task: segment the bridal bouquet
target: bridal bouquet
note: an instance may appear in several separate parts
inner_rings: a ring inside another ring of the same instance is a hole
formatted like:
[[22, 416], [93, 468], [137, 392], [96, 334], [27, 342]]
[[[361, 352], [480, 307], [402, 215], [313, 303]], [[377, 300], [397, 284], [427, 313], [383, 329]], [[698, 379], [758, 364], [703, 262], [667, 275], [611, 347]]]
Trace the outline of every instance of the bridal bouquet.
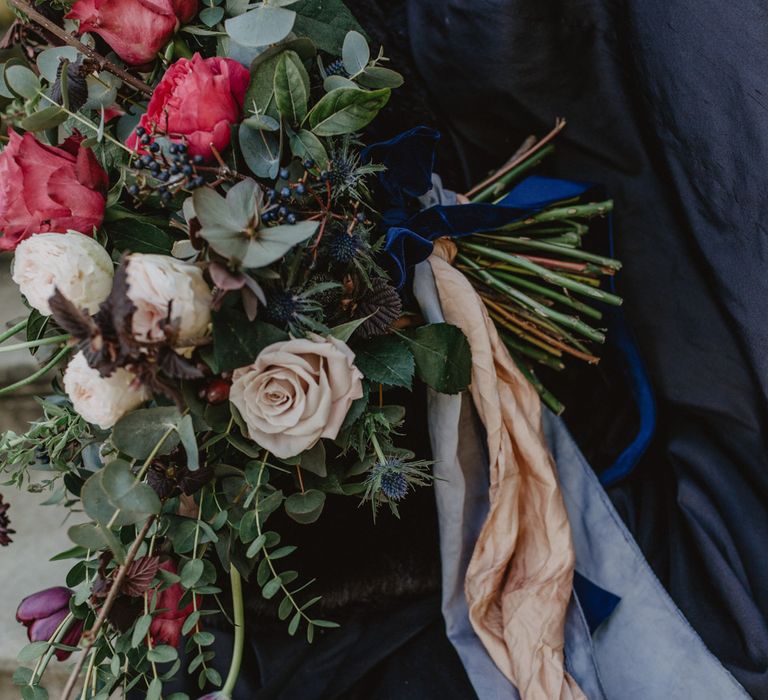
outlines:
[[[74, 547], [56, 557], [75, 562], [61, 586], [28, 596], [16, 613], [30, 634], [14, 679], [25, 700], [48, 698], [41, 680], [50, 661], [76, 655], [64, 699], [82, 682], [82, 697], [104, 699], [134, 689], [151, 700], [163, 697], [163, 684], [180, 673], [195, 674], [201, 690], [231, 698], [244, 646], [242, 578], [254, 579], [292, 635], [337, 626], [312, 614], [318, 599], [290, 562], [294, 547], [267, 523], [277, 510], [309, 527], [337, 497], [351, 497], [393, 512], [413, 488], [430, 483], [430, 465], [397, 444], [406, 408], [388, 403], [390, 389], [409, 390], [417, 379], [438, 392], [458, 393], [469, 384], [472, 360], [467, 339], [454, 325], [424, 323], [409, 294], [410, 275], [438, 238], [456, 238], [456, 263], [472, 277], [520, 364], [558, 364], [563, 353], [594, 359], [585, 344], [603, 337], [581, 318], [600, 319], [590, 302], [619, 303], [598, 282], [619, 265], [581, 250], [586, 218], [608, 212], [611, 202], [591, 202], [587, 186], [537, 177], [515, 182], [548, 151], [550, 137], [530, 146], [476, 190], [465, 205], [420, 203], [431, 188], [437, 133], [421, 126], [383, 143], [364, 145], [364, 131], [402, 82], [381, 51], [376, 53], [341, 0], [196, 1], [82, 0], [38, 4], [9, 0], [19, 13], [0, 54], [0, 102], [4, 147], [0, 154], [0, 249], [14, 252], [12, 273], [30, 313], [0, 336], [1, 351], [28, 347], [41, 366], [33, 375], [1, 390], [7, 393], [54, 372], [54, 392], [40, 402], [43, 415], [25, 434], [5, 433], [0, 463], [8, 484], [50, 491], [49, 504], [62, 504], [80, 516], [68, 532]], [[233, 662], [225, 679], [215, 668], [208, 617], [223, 612], [235, 626]], [[7, 506], [0, 501], [0, 545], [11, 542]], [[220, 599], [227, 576], [232, 605]]]

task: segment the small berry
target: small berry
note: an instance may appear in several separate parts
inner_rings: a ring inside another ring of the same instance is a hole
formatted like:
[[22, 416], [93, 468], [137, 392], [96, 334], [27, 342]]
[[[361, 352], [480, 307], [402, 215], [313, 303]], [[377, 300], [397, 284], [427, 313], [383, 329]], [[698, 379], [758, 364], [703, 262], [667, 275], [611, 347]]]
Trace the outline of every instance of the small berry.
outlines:
[[298, 183], [295, 188], [295, 190], [296, 194], [300, 195], [304, 195], [306, 192], [306, 188], [304, 184], [302, 183]]
[[181, 170], [184, 175], [191, 175], [193, 172], [193, 167], [187, 164], [183, 166]]
[[280, 206], [278, 210], [278, 216], [283, 217], [285, 217], [288, 213], [288, 208], [284, 206]]
[[289, 225], [295, 225], [297, 221], [297, 218], [295, 214], [291, 213], [286, 217], [286, 219]]
[[286, 199], [290, 199], [291, 195], [291, 189], [287, 187], [283, 187], [280, 192], [280, 194], [281, 198]]
[[165, 182], [169, 181], [170, 177], [170, 173], [166, 171], [162, 171], [157, 175], [157, 179], [161, 181], [161, 182]]
[[136, 169], [141, 169], [143, 166], [141, 159], [136, 158], [132, 163], [132, 167]]
[[144, 136], [147, 133], [145, 128], [139, 125], [136, 129], [136, 134], [140, 137]]
[[192, 160], [193, 160], [194, 164], [199, 165], [203, 164], [205, 160], [203, 156], [198, 154], [194, 156]]
[[187, 152], [188, 148], [186, 144], [182, 143], [178, 144], [177, 145], [177, 151], [179, 154], [183, 154]]
[[202, 176], [196, 176], [192, 181], [191, 183], [193, 187], [201, 187], [205, 185], [205, 178]]
[[138, 196], [139, 192], [139, 187], [135, 184], [128, 187], [128, 192], [131, 196], [135, 197]]
[[160, 145], [157, 143], [153, 143], [149, 145], [149, 150], [154, 153], [156, 153], [160, 151]]
[[175, 175], [179, 174], [181, 170], [178, 164], [175, 163], [170, 166], [169, 171], [170, 175]]
[[147, 167], [154, 162], [151, 156], [150, 156], [146, 154], [142, 156], [141, 157], [141, 163], [146, 167]]
[[306, 159], [303, 164], [305, 168], [305, 169], [309, 169], [314, 168], [315, 164], [314, 160], [310, 159]]
[[327, 181], [330, 177], [330, 173], [329, 172], [324, 170], [325, 171], [321, 171], [320, 175], [320, 179], [323, 181]]
[[271, 188], [267, 188], [269, 189], [266, 189], [265, 194], [267, 198], [270, 202], [274, 200], [275, 196], [275, 190]]
[[362, 223], [365, 221], [366, 217], [364, 213], [360, 212], [358, 213], [357, 213], [355, 218], [358, 222]]
[[272, 219], [272, 213], [270, 212], [265, 212], [261, 215], [261, 219], [263, 223], [269, 223]]
[[213, 404], [221, 404], [229, 398], [230, 390], [230, 384], [222, 378], [216, 378], [209, 383], [205, 390], [205, 398], [208, 403]]
[[150, 143], [151, 139], [149, 135], [148, 134], [144, 134], [144, 135], [140, 137], [140, 143], [145, 145]]
[[174, 143], [172, 143], [169, 147], [169, 153], [172, 155], [176, 155], [178, 152], [178, 145]]
[[148, 165], [150, 172], [154, 175], [156, 175], [160, 170], [160, 164], [154, 161]]
[[290, 176], [290, 172], [288, 168], [281, 168], [279, 172], [279, 177], [284, 180], [288, 180]]

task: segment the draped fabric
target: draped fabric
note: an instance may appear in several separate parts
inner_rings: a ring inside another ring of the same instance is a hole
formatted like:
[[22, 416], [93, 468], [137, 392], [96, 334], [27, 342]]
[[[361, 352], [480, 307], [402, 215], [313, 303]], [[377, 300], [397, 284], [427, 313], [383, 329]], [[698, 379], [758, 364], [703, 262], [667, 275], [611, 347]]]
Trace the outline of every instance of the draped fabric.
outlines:
[[[616, 252], [625, 265], [617, 284], [656, 392], [659, 430], [633, 477], [609, 492], [665, 587], [709, 647], [755, 697], [768, 697], [768, 447], [768, 321], [761, 302], [768, 294], [766, 219], [768, 173], [768, 6], [761, 1], [599, 0], [407, 0], [414, 61], [441, 117], [453, 127], [443, 131], [461, 147], [469, 185], [500, 164], [529, 133], [545, 134], [560, 116], [569, 120], [550, 165], [552, 175], [602, 183], [616, 200]], [[589, 396], [570, 399], [566, 419], [574, 423], [582, 415], [594, 424], [598, 417], [579, 409]], [[593, 426], [596, 445], [608, 431]], [[581, 443], [588, 457], [595, 446]]]
[[555, 469], [540, 429], [541, 410], [538, 395], [519, 371], [502, 342], [480, 299], [467, 279], [447, 262], [452, 244], [440, 240], [429, 260], [446, 321], [462, 328], [470, 343], [473, 361], [471, 392], [478, 415], [485, 429], [490, 466], [490, 510], [477, 540], [466, 576], [466, 594], [471, 622], [499, 669], [515, 684], [524, 700], [580, 700], [585, 698], [575, 681], [565, 671], [563, 648], [566, 612], [571, 595], [574, 561], [568, 518], [558, 486]]

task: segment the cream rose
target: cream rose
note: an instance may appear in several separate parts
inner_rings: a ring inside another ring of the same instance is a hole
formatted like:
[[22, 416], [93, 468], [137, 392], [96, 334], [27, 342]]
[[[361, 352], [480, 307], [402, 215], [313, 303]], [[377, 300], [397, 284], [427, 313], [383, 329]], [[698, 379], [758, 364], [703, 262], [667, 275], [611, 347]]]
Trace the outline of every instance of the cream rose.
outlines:
[[12, 277], [31, 306], [44, 315], [51, 315], [49, 300], [57, 287], [65, 297], [79, 308], [95, 313], [111, 291], [114, 272], [112, 262], [106, 250], [92, 238], [77, 232], [66, 233], [39, 233], [25, 240], [16, 248], [13, 266]]
[[139, 406], [150, 398], [150, 393], [145, 387], [136, 385], [134, 374], [120, 367], [110, 377], [102, 377], [97, 370], [91, 368], [82, 352], [78, 352], [69, 363], [63, 377], [64, 388], [71, 401], [76, 412], [87, 421], [105, 429], [111, 428], [121, 417]]
[[160, 341], [165, 338], [163, 328], [170, 306], [172, 319], [179, 324], [179, 347], [200, 339], [207, 334], [211, 318], [212, 293], [205, 281], [201, 269], [192, 264], [183, 262], [168, 256], [148, 254], [134, 254], [128, 257], [127, 268], [128, 296], [136, 307], [132, 322], [133, 335], [139, 340], [145, 342]]
[[250, 438], [279, 458], [287, 458], [297, 455], [313, 446], [322, 438], [336, 438], [352, 402], [363, 396], [362, 374], [354, 365], [354, 354], [345, 343], [336, 339], [314, 336], [310, 339], [295, 339], [276, 343], [265, 348], [252, 365], [234, 371], [230, 399], [242, 416], [248, 428]]

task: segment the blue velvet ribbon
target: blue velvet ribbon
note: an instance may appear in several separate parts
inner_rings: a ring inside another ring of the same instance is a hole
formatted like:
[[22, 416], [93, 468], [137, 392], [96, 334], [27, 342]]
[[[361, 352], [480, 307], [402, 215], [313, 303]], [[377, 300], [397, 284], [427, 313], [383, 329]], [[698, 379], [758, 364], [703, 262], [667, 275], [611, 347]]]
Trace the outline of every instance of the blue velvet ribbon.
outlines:
[[573, 589], [578, 600], [591, 634], [610, 616], [621, 601], [620, 597], [602, 588], [574, 570]]

